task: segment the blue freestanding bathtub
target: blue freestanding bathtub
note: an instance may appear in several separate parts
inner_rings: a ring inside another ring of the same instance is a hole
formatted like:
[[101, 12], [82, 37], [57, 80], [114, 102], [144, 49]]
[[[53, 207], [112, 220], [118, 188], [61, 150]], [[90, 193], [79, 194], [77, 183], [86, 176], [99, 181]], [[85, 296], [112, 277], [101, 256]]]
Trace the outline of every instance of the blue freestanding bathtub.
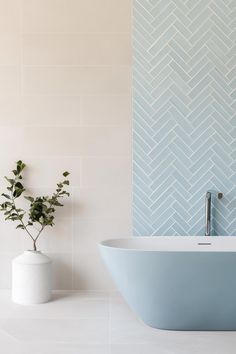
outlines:
[[102, 257], [110, 272], [119, 290], [129, 305], [146, 324], [155, 328], [173, 330], [236, 330], [236, 237], [165, 237], [159, 236], [157, 237], [134, 237], [127, 239], [106, 240], [99, 245]]

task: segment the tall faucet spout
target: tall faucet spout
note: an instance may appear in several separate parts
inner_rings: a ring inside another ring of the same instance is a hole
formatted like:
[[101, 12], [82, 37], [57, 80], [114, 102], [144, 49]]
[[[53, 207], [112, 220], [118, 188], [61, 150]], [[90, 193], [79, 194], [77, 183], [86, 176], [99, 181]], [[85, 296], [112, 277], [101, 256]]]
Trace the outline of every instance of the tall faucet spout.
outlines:
[[211, 234], [211, 192], [207, 191], [205, 201], [205, 236], [210, 236]]

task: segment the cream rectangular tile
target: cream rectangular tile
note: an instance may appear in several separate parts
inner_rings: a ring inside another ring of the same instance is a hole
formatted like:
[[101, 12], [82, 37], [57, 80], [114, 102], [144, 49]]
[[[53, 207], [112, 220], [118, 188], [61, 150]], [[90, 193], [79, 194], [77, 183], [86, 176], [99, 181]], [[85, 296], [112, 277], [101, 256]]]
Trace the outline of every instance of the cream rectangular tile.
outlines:
[[115, 288], [114, 284], [98, 252], [88, 253], [82, 252], [74, 254], [74, 289], [78, 290], [92, 290], [97, 289], [95, 290], [109, 291], [107, 290], [113, 291]]
[[54, 127], [28, 127], [23, 130], [24, 134], [20, 138], [17, 137], [18, 141], [22, 141], [19, 145], [19, 153], [29, 156], [77, 156], [112, 156], [119, 155], [130, 156], [131, 152], [131, 144], [130, 133], [125, 128], [117, 127]]
[[[68, 177], [70, 181], [70, 187], [76, 186], [76, 187], [80, 186], [80, 157], [60, 156], [53, 157], [48, 156], [42, 157], [24, 156], [23, 162], [26, 164], [26, 167], [23, 174], [23, 179], [24, 185], [28, 190], [33, 192], [34, 188], [36, 193], [42, 192], [43, 193], [49, 193], [54, 192], [58, 182], [64, 180], [62, 173], [69, 170], [70, 174]], [[6, 158], [5, 156], [0, 156], [0, 162], [1, 170], [0, 183], [4, 189], [8, 184], [4, 177], [5, 176], [11, 176], [13, 168], [15, 168], [15, 162], [22, 158], [22, 154], [17, 154]]]
[[3, 330], [12, 337], [21, 342], [30, 343], [71, 343], [100, 345], [108, 343], [108, 320], [100, 318], [98, 319], [12, 319], [6, 320], [2, 327]]
[[109, 33], [98, 34], [100, 33], [89, 34], [86, 33], [82, 34], [25, 34], [23, 37], [23, 64], [28, 65], [97, 65], [131, 65], [131, 39], [129, 34]]
[[7, 32], [17, 32], [19, 29], [20, 18], [20, 14], [19, 1], [17, 0], [0, 0], [0, 33]]
[[0, 252], [0, 270], [1, 268], [0, 277], [0, 289], [10, 289], [11, 287], [11, 265], [12, 259], [16, 257], [20, 252], [18, 252], [4, 253]]
[[[80, 186], [80, 158], [75, 156], [76, 157], [64, 156], [47, 156], [43, 157], [29, 156], [25, 156], [24, 159], [25, 164], [27, 165], [25, 170], [24, 177], [25, 185], [29, 188], [44, 188], [42, 187], [51, 188], [55, 188], [58, 182], [64, 180], [62, 173], [67, 170], [71, 174], [67, 177], [70, 181], [70, 186]], [[11, 170], [13, 169], [16, 158], [11, 160], [9, 159], [0, 158], [0, 163], [1, 167], [2, 175], [8, 175]]]
[[22, 96], [22, 120], [25, 125], [30, 126], [78, 126], [80, 123], [80, 98], [77, 96]]
[[51, 67], [25, 67], [23, 71], [23, 93], [26, 95], [69, 95], [92, 94], [129, 94], [131, 90], [131, 75], [129, 66], [115, 67], [97, 67], [99, 66], [85, 67]]
[[117, 238], [121, 238], [130, 237], [132, 234], [132, 222], [131, 217], [126, 219], [120, 219], [116, 218], [110, 219], [105, 218], [103, 219], [97, 219], [93, 218], [89, 219], [82, 219], [80, 216], [74, 219], [74, 252], [81, 252], [82, 250], [86, 252], [93, 252], [97, 251], [98, 243], [106, 239]]
[[88, 1], [74, 0], [23, 0], [23, 30], [26, 32], [120, 32], [129, 32], [131, 25], [131, 0], [108, 0], [86, 0]]
[[72, 289], [73, 283], [73, 271], [72, 258], [72, 254], [64, 253], [51, 253], [47, 252], [47, 255], [52, 259], [53, 265], [53, 289], [73, 290]]
[[112, 186], [116, 187], [123, 186], [131, 186], [131, 167], [131, 158], [109, 157], [104, 158], [104, 157], [99, 158], [82, 158], [81, 163], [81, 186], [83, 187]]
[[0, 95], [5, 95], [9, 96], [12, 95], [12, 96], [17, 95], [18, 91], [19, 78], [19, 74], [16, 66], [0, 66]]
[[20, 113], [20, 109], [21, 105], [19, 96], [0, 96], [0, 126], [19, 126], [23, 124], [22, 119]]
[[[9, 163], [14, 164], [14, 162], [18, 160], [17, 159], [21, 158], [23, 152], [24, 140], [24, 128], [19, 126], [1, 126], [1, 143], [0, 156], [0, 160], [8, 158]], [[3, 182], [3, 175], [0, 176], [1, 177]]]
[[97, 188], [75, 188], [73, 196], [74, 198], [73, 211], [74, 209], [74, 217], [87, 218], [116, 218], [129, 219], [131, 216], [131, 187], [108, 188], [102, 187], [104, 188], [99, 187]]
[[[18, 223], [14, 223], [11, 221], [5, 221], [5, 217], [2, 212], [0, 215], [0, 253], [9, 252], [15, 252], [13, 253], [21, 252], [21, 244], [23, 237], [24, 239], [24, 234], [22, 230], [16, 229], [16, 227]], [[1, 202], [3, 202], [3, 200], [1, 197]]]
[[[15, 33], [3, 33], [0, 29], [0, 65], [5, 65], [9, 66], [12, 65], [18, 65], [19, 61], [20, 52], [19, 43], [19, 35]], [[0, 27], [1, 29], [1, 24]]]
[[92, 96], [81, 96], [81, 120], [82, 124], [87, 125], [93, 125], [97, 126], [102, 125], [108, 125], [124, 126], [131, 129], [132, 112], [132, 108], [131, 95], [96, 95]]

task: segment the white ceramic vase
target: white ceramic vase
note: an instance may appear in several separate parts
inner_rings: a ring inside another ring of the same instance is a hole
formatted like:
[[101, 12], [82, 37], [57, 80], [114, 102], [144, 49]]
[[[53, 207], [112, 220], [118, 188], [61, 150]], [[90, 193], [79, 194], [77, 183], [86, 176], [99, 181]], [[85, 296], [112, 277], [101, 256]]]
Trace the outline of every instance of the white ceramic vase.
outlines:
[[13, 258], [12, 265], [12, 301], [19, 304], [25, 305], [29, 305], [43, 303], [49, 301], [51, 297], [52, 279], [52, 263], [49, 257], [48, 257], [39, 251], [26, 251], [14, 259]]

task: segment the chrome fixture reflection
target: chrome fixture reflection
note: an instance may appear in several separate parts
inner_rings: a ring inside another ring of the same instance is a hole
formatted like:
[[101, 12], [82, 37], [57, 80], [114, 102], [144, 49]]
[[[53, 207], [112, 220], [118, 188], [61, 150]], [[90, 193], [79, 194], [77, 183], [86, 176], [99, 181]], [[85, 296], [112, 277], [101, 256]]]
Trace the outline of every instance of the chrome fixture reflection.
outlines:
[[[215, 193], [211, 191], [207, 191], [206, 193], [205, 202], [205, 236], [210, 236], [211, 234], [211, 200], [212, 194], [216, 194]], [[223, 195], [223, 193], [217, 193], [217, 197], [218, 199], [222, 199]]]

